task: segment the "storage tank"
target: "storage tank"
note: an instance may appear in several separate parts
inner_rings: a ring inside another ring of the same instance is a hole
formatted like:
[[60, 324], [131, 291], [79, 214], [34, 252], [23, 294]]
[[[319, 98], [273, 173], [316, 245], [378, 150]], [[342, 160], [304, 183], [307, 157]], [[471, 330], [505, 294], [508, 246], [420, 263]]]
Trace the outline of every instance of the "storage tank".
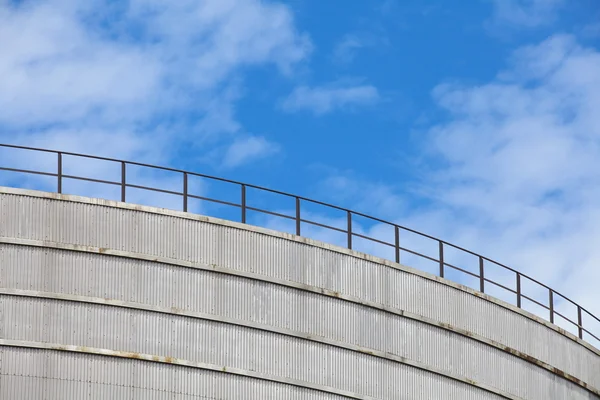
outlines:
[[[57, 170], [47, 174], [57, 181], [57, 191], [42, 191], [4, 186], [0, 188], [0, 399], [470, 399], [600, 399], [600, 351], [591, 343], [599, 333], [583, 321], [598, 321], [581, 306], [577, 306], [574, 332], [555, 326], [557, 292], [549, 290], [549, 320], [522, 309], [521, 273], [516, 278], [517, 305], [441, 277], [450, 266], [443, 257], [449, 244], [440, 240], [439, 274], [435, 275], [352, 249], [352, 239], [362, 234], [352, 230], [352, 219], [359, 214], [348, 211], [347, 246], [338, 246], [304, 237], [300, 228], [309, 222], [302, 217], [300, 204], [310, 200], [293, 196], [297, 209], [289, 218], [300, 232], [286, 233], [244, 223], [250, 206], [244, 194], [250, 185], [241, 185], [240, 222], [187, 213], [189, 172], [182, 172], [182, 211], [128, 203], [127, 161], [105, 159], [122, 165], [121, 202], [60, 193], [66, 177], [61, 170], [64, 153], [58, 153]], [[483, 273], [490, 260], [481, 256], [481, 290], [490, 284]], [[390, 242], [395, 255], [408, 250], [397, 240]], [[20, 169], [1, 164], [6, 173]]]

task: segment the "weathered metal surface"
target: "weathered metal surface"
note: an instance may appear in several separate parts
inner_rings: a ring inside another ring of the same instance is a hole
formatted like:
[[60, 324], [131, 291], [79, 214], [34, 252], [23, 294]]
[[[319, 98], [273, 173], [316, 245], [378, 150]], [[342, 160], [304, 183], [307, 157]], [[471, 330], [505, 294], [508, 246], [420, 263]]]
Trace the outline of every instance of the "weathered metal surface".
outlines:
[[[117, 299], [160, 307], [172, 307], [226, 317], [301, 332], [392, 354], [470, 379], [475, 383], [498, 385], [501, 391], [517, 385], [520, 398], [596, 398], [564, 379], [551, 377], [548, 370], [522, 360], [526, 354], [589, 384], [597, 380], [598, 356], [591, 350], [538, 322], [492, 302], [432, 279], [336, 251], [239, 228], [164, 215], [81, 203], [77, 204], [17, 196], [17, 203], [0, 194], [0, 236], [42, 241], [66, 243], [90, 248], [95, 254], [3, 245], [0, 249], [0, 285], [11, 288]], [[108, 256], [113, 251], [144, 253], [148, 259], [162, 257], [190, 264], [198, 263], [261, 279], [257, 281], [206, 271]], [[367, 378], [397, 380], [386, 371], [394, 371], [394, 367], [381, 367], [386, 361], [353, 350], [351, 359], [371, 360], [373, 367], [359, 367], [344, 359], [340, 364]], [[509, 328], [488, 334], [487, 328], [473, 322], [475, 318], [491, 324], [498, 318], [512, 325], [513, 331], [525, 325], [525, 335], [539, 335], [533, 340], [520, 340]], [[425, 319], [465, 330], [462, 336], [431, 326]], [[305, 357], [322, 353], [321, 344], [312, 344], [298, 353]], [[467, 337], [468, 332], [497, 341], [496, 348]], [[449, 388], [464, 384], [447, 378], [422, 378], [427, 382], [442, 379]], [[378, 310], [374, 307], [424, 317], [422, 321]], [[374, 391], [362, 394], [387, 399], [395, 396]], [[342, 369], [334, 383], [351, 385], [342, 376], [348, 372]], [[248, 340], [249, 335], [239, 334], [232, 343]], [[282, 350], [291, 343], [289, 339], [276, 346]], [[499, 344], [512, 347], [509, 352], [498, 350]], [[55, 342], [68, 344], [68, 338], [60, 336]], [[122, 326], [115, 322], [98, 326]], [[243, 348], [262, 348], [254, 343]], [[302, 368], [318, 371], [317, 365]], [[522, 350], [521, 358], [511, 355]], [[285, 281], [296, 288], [282, 286]], [[327, 296], [316, 294], [321, 289]], [[370, 307], [350, 302], [362, 302]]]
[[[433, 347], [433, 351], [425, 351], [421, 361], [417, 361], [413, 353], [400, 356], [393, 351], [389, 352], [364, 347], [312, 333], [305, 333], [212, 314], [192, 312], [173, 307], [158, 307], [136, 303], [81, 296], [52, 294], [46, 292], [0, 289], [1, 309], [13, 323], [7, 326], [4, 339], [83, 344], [88, 347], [106, 347], [119, 350], [125, 349], [138, 353], [150, 352], [193, 360], [198, 359], [198, 348], [189, 346], [189, 340], [177, 341], [181, 335], [195, 338], [195, 343], [211, 342], [215, 335], [229, 338], [240, 348], [251, 348], [257, 360], [270, 351], [257, 343], [244, 345], [245, 335], [234, 337], [230, 334], [221, 334], [220, 330], [247, 332], [249, 328], [267, 337], [274, 334], [293, 337], [296, 343], [308, 348], [314, 342], [313, 346], [325, 345], [360, 353], [429, 371], [468, 384], [473, 384], [508, 398], [512, 395], [522, 398], [532, 386], [529, 382], [536, 382], [547, 391], [541, 394], [543, 399], [557, 398], [557, 394], [565, 391], [570, 394], [579, 393], [575, 398], [587, 398], [586, 392], [555, 379], [550, 368], [546, 370], [529, 366], [525, 360], [511, 360], [500, 352], [474, 346], [465, 337], [446, 335], [442, 332], [432, 335], [431, 329], [416, 326], [412, 327], [412, 334], [420, 334], [421, 350]], [[373, 323], [371, 330], [406, 333], [406, 327], [401, 327], [377, 324], [374, 320], [362, 321], [362, 315], [354, 315], [360, 322]], [[139, 341], [135, 335], [142, 335], [148, 331], [156, 332], [160, 340], [150, 343], [159, 347], [149, 347], [148, 341]], [[75, 338], [65, 334], [62, 325], [78, 327]], [[240, 361], [237, 357], [234, 361], [214, 360], [210, 362], [232, 365]], [[276, 340], [268, 340], [269, 344], [288, 354]], [[273, 375], [285, 373], [285, 369], [275, 366], [276, 371], [267, 371]], [[331, 315], [325, 314], [321, 317], [325, 323], [332, 320]], [[252, 370], [265, 370], [254, 366], [242, 365], [241, 367]], [[199, 339], [208, 332], [213, 335], [206, 340]], [[135, 324], [136, 330], [132, 333], [128, 324]], [[186, 327], [175, 330], [171, 329], [178, 324]], [[503, 392], [502, 386], [509, 387], [508, 393]], [[240, 293], [240, 303], [247, 299]], [[94, 326], [94, 318], [102, 320]], [[197, 332], [192, 330], [198, 326], [203, 327]], [[116, 306], [124, 310], [110, 310]], [[239, 328], [224, 327], [232, 324]], [[174, 331], [179, 335], [172, 340]], [[451, 361], [447, 365], [439, 360]], [[319, 366], [308, 367], [315, 371]], [[209, 344], [201, 347], [211, 349]], [[394, 343], [394, 339], [383, 342]], [[345, 363], [348, 368], [351, 363]]]
[[62, 346], [50, 344], [19, 343], [20, 347], [0, 347], [2, 362], [0, 372], [0, 398], [5, 399], [108, 399], [122, 400], [171, 399], [274, 399], [278, 398], [300, 400], [316, 399], [331, 400], [354, 398], [359, 399], [368, 399], [368, 397], [334, 394], [275, 381], [254, 378], [252, 371], [245, 375], [243, 371], [218, 371], [216, 366], [187, 363], [183, 360], [170, 360], [143, 354], [129, 354], [103, 349], [64, 347], [63, 351], [50, 351], [54, 347]]

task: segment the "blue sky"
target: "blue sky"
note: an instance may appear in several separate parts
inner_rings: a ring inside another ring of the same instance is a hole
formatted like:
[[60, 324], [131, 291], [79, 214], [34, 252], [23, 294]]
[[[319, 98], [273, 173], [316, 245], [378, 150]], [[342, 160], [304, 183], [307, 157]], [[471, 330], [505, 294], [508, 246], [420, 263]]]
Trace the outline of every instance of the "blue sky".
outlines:
[[[159, 164], [227, 177], [320, 199], [397, 222], [480, 252], [532, 275], [600, 314], [597, 286], [600, 279], [600, 252], [595, 239], [600, 236], [600, 157], [600, 8], [595, 0], [509, 0], [419, 1], [213, 0], [157, 1], [0, 0], [0, 142], [55, 148]], [[119, 174], [115, 168], [72, 160], [67, 168], [98, 176]], [[45, 166], [53, 161], [0, 152], [5, 163]], [[140, 181], [170, 187], [179, 185], [172, 177], [136, 172]], [[193, 188], [211, 196], [234, 196], [226, 188], [203, 182]], [[38, 187], [40, 183], [29, 177], [3, 177], [5, 184]], [[104, 188], [82, 185], [72, 189], [103, 197], [118, 196]], [[315, 217], [338, 225], [344, 219], [320, 209], [309, 209]], [[356, 222], [366, 232], [388, 238], [381, 226]], [[173, 206], [169, 201], [138, 195], [131, 200]], [[340, 237], [313, 230], [313, 236], [339, 243]], [[281, 230], [289, 227], [265, 218], [255, 221]], [[292, 206], [277, 200], [269, 204], [287, 212]], [[209, 213], [210, 207], [197, 204], [195, 211]], [[428, 269], [409, 257], [404, 263]]]

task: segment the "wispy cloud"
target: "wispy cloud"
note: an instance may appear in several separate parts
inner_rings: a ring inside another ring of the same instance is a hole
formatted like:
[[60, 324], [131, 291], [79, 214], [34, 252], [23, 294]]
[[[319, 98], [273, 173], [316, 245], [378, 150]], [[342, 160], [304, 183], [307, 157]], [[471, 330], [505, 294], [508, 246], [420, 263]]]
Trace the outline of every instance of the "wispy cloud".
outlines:
[[367, 45], [365, 41], [356, 35], [345, 35], [336, 45], [333, 52], [333, 58], [335, 62], [342, 64], [347, 64], [353, 61], [356, 55], [357, 51]]
[[282, 106], [285, 111], [292, 112], [304, 110], [310, 111], [317, 115], [322, 115], [333, 111], [336, 109], [342, 109], [350, 107], [366, 106], [376, 103], [380, 98], [378, 90], [374, 86], [368, 85], [360, 85], [358, 86], [332, 86], [312, 87], [302, 86], [298, 87], [283, 101]]
[[[84, 2], [72, 0], [55, 0], [47, 2], [0, 2], [0, 41], [3, 45], [0, 61], [0, 126], [4, 140], [28, 142], [27, 132], [34, 132], [52, 147], [70, 148], [73, 142], [64, 137], [76, 138], [80, 150], [97, 151], [96, 140], [85, 140], [91, 130], [96, 138], [103, 136], [107, 143], [115, 143], [115, 132], [120, 132], [143, 147], [162, 146], [168, 141], [174, 149], [192, 144], [208, 133], [243, 133], [243, 128], [235, 119], [233, 104], [240, 96], [229, 94], [232, 82], [246, 66], [274, 65], [285, 75], [310, 52], [310, 43], [306, 36], [297, 32], [290, 10], [285, 5], [254, 0], [197, 0], [169, 3], [152, 0], [131, 0], [117, 4], [107, 0]], [[127, 157], [117, 146], [111, 145], [105, 151]], [[222, 140], [235, 140], [235, 135], [223, 136]], [[194, 122], [182, 125], [185, 120]]]
[[508, 24], [516, 27], [529, 28], [533, 28], [549, 24], [555, 20], [561, 7], [566, 4], [566, 0], [492, 0], [492, 4], [494, 9], [492, 20], [493, 24]]
[[279, 145], [269, 141], [263, 137], [259, 136], [245, 136], [247, 137], [237, 138], [226, 150], [223, 158], [222, 165], [227, 168], [231, 168], [240, 166], [249, 162], [264, 158], [280, 151]]
[[[182, 151], [193, 154], [193, 160], [210, 159], [215, 149], [220, 151], [219, 165], [235, 168], [274, 153], [277, 147], [263, 138], [250, 136], [235, 116], [235, 106], [241, 95], [245, 67], [274, 66], [283, 76], [292, 73], [294, 66], [306, 58], [312, 48], [308, 38], [297, 31], [290, 10], [280, 3], [254, 0], [190, 0], [178, 2], [143, 0], [82, 2], [74, 0], [15, 2], [0, 1], [0, 42], [3, 46], [0, 61], [0, 141], [165, 165], [171, 164]], [[65, 157], [62, 164], [67, 174], [120, 182], [119, 164], [109, 162], [97, 162], [75, 157]], [[182, 176], [147, 168], [129, 168], [126, 175], [130, 183], [182, 192]], [[43, 157], [26, 152], [10, 152], [0, 149], [0, 159], [3, 165], [56, 172], [56, 156]], [[63, 184], [64, 192], [120, 200], [120, 187], [66, 179]], [[155, 194], [128, 187], [126, 201], [178, 209], [182, 207], [181, 196]], [[0, 173], [0, 184], [56, 191], [56, 178]], [[190, 192], [205, 196], [211, 185], [190, 181]], [[190, 201], [189, 211], [201, 212], [200, 205]]]

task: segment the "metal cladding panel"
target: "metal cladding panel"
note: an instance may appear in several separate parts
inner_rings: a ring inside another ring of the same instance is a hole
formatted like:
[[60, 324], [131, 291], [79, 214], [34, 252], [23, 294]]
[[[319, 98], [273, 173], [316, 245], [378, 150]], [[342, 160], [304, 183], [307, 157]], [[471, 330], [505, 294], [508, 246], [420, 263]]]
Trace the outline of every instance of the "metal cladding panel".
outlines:
[[[216, 265], [233, 270], [257, 274], [265, 279], [279, 279], [324, 288], [343, 295], [416, 314], [478, 334], [530, 355], [598, 387], [600, 379], [598, 356], [582, 346], [543, 325], [493, 303], [439, 282], [357, 257], [267, 234], [225, 225], [165, 215], [98, 205], [2, 194], [0, 198], [0, 236], [93, 246]], [[387, 349], [411, 355], [419, 361], [451, 369], [455, 374], [480, 372], [481, 380], [492, 379], [504, 386], [518, 382], [527, 383], [526, 398], [538, 398], [545, 390], [540, 388], [548, 379], [532, 365], [525, 366], [515, 357], [500, 353], [476, 341], [466, 342], [467, 350], [461, 350], [456, 335], [369, 308], [310, 293], [292, 294], [299, 291], [263, 283], [250, 283], [239, 278], [228, 277], [228, 291], [215, 295], [221, 284], [216, 274], [204, 274], [206, 278], [191, 278], [197, 271], [182, 268], [188, 275], [180, 274], [177, 267], [160, 268], [159, 274], [145, 273], [144, 269], [157, 268], [157, 264], [147, 263], [141, 268], [129, 268], [131, 260], [112, 272], [102, 273], [102, 261], [93, 266], [84, 260], [79, 266], [93, 281], [82, 284], [80, 275], [69, 276], [66, 270], [78, 267], [73, 265], [58, 273], [42, 272], [42, 276], [20, 276], [16, 283], [9, 283], [10, 276], [0, 276], [1, 286], [14, 288], [25, 280], [29, 286], [22, 289], [39, 290], [39, 285], [45, 285], [50, 292], [67, 293], [71, 290], [87, 290], [86, 296], [117, 298], [132, 296], [126, 300], [167, 307], [177, 302], [192, 310], [199, 304], [211, 307], [212, 314], [259, 321], [311, 333], [320, 332], [350, 343], [367, 343], [369, 347]], [[444, 390], [423, 383], [432, 382], [431, 373], [415, 370], [415, 379], [393, 392], [410, 394], [423, 388], [415, 385], [428, 386], [428, 398], [497, 398], [477, 388], [465, 395], [463, 383], [442, 378]], [[378, 336], [370, 337], [372, 318], [387, 329], [405, 328], [404, 340], [386, 337], [388, 330], [378, 329]], [[575, 392], [571, 392], [566, 380], [554, 375], [557, 398], [582, 398]], [[64, 252], [47, 250], [48, 256], [40, 257], [47, 266], [70, 264]], [[470, 370], [467, 364], [475, 360], [477, 365], [489, 365], [491, 359], [502, 360], [502, 370], [490, 368], [483, 372]], [[389, 373], [394, 368], [386, 368], [373, 377], [393, 382], [397, 378]], [[288, 300], [279, 307], [290, 312], [274, 312], [275, 295]], [[232, 300], [238, 296], [253, 299], [243, 304]], [[538, 374], [524, 382], [529, 370], [536, 370]], [[314, 309], [330, 317], [315, 319]], [[186, 299], [181, 293], [199, 292]], [[111, 257], [101, 256], [107, 266]], [[189, 280], [200, 284], [192, 289]], [[513, 371], [523, 368], [521, 377]], [[344, 323], [348, 317], [353, 318], [349, 324]], [[373, 314], [377, 317], [366, 317], [362, 314]], [[346, 308], [337, 304], [352, 304]], [[347, 309], [348, 315], [338, 314]], [[331, 327], [331, 320], [339, 327]]]
[[[266, 329], [272, 327], [291, 330], [302, 336], [311, 335], [380, 351], [419, 362], [449, 373], [454, 373], [525, 398], [551, 399], [565, 388], [575, 393], [581, 390], [564, 380], [555, 380], [552, 373], [499, 349], [432, 325], [354, 303], [296, 289], [219, 273], [151, 262], [97, 254], [11, 245], [0, 245], [0, 276], [6, 286], [18, 289], [115, 299], [171, 309], [192, 311], [227, 319], [253, 323]], [[48, 300], [0, 296], [1, 310], [12, 323], [0, 327], [6, 333], [3, 338], [75, 344], [196, 359], [185, 354], [166, 352], [162, 347], [171, 331], [163, 327], [156, 342], [147, 343], [160, 326], [157, 322], [143, 328], [139, 323], [132, 325], [141, 311], [124, 309], [98, 314], [90, 311], [90, 307], [103, 310], [114, 308]], [[170, 347], [182, 351], [178, 346], [199, 341], [185, 328], [199, 321], [186, 317], [156, 314], [151, 318], [169, 319], [172, 331], [189, 336], [178, 338]], [[256, 346], [236, 347], [241, 356], [255, 357]], [[37, 323], [43, 324], [48, 333], [42, 337], [34, 336], [30, 329]], [[71, 333], [62, 331], [62, 326], [77, 326], [77, 334], [89, 336], [72, 338]], [[130, 340], [130, 342], [87, 342], [83, 340]], [[100, 333], [109, 327], [116, 329], [112, 334]], [[91, 318], [98, 318], [97, 327], [90, 326]], [[223, 350], [232, 348], [230, 341], [227, 346], [217, 343]], [[271, 360], [277, 370], [282, 361]], [[226, 340], [228, 336], [224, 335], [210, 340]], [[141, 345], [156, 345], [156, 348], [140, 348]], [[116, 321], [114, 315], [119, 315], [122, 320]], [[181, 327], [174, 321], [183, 321]]]
[[[27, 298], [8, 297], [3, 301], [7, 320], [13, 322], [7, 325], [6, 339], [74, 345], [92, 348], [102, 348], [131, 353], [152, 354], [252, 371], [267, 375], [321, 385], [382, 399], [392, 398], [399, 389], [408, 385], [427, 386], [433, 393], [442, 393], [449, 379], [399, 363], [336, 347], [284, 335], [217, 322], [115, 307]], [[454, 388], [459, 398], [499, 398], [463, 382]], [[583, 395], [577, 395], [577, 388], [567, 388], [573, 399], [587, 399], [586, 390], [578, 389]], [[547, 392], [566, 391], [557, 386]], [[563, 397], [545, 396], [532, 398], [546, 399]]]
[[115, 400], [178, 399], [244, 399], [337, 400], [345, 397], [303, 388], [223, 373], [172, 365], [83, 354], [32, 349], [4, 347], [0, 349], [3, 359], [0, 370], [0, 398], [13, 400], [48, 399], [105, 399], [110, 398]]

